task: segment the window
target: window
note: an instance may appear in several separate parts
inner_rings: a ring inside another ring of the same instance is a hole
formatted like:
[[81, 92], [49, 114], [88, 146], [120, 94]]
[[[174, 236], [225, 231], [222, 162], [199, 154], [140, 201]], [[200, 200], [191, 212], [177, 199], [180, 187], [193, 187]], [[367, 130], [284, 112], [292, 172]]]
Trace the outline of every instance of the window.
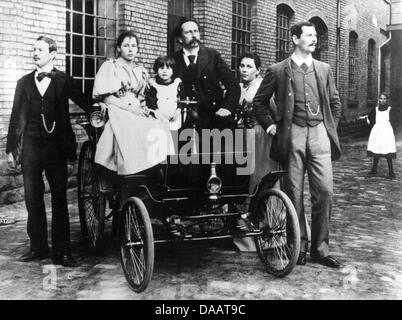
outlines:
[[376, 74], [375, 70], [376, 66], [376, 44], [374, 40], [370, 39], [368, 43], [368, 52], [367, 75], [367, 107], [369, 108], [373, 107], [376, 102], [376, 82], [375, 80]]
[[240, 62], [240, 58], [243, 53], [247, 51], [251, 51], [251, 5], [249, 1], [245, 0], [233, 0], [232, 3], [232, 53], [231, 68], [233, 72], [238, 72], [238, 66]]
[[328, 50], [328, 31], [327, 27], [323, 21], [319, 18], [315, 17], [311, 19], [310, 18], [310, 22], [314, 24], [316, 28], [317, 36], [317, 43], [315, 52], [313, 53], [313, 57], [318, 60], [322, 61], [327, 62], [328, 58], [327, 54]]
[[352, 103], [348, 106], [352, 107], [356, 107], [358, 105], [355, 103], [357, 100], [357, 81], [358, 83], [357, 74], [357, 58], [358, 60], [357, 43], [358, 35], [354, 32], [350, 32], [349, 37], [349, 87], [348, 98]]
[[175, 32], [178, 25], [183, 17], [191, 18], [193, 10], [193, 0], [168, 0], [168, 55], [172, 55], [172, 54], [180, 49], [180, 47], [176, 40]]
[[388, 44], [382, 47], [381, 48], [381, 61], [380, 88], [380, 92], [390, 92], [391, 74], [391, 50]]
[[117, 36], [117, 0], [66, 0], [66, 72], [81, 84], [83, 92], [91, 94], [96, 73], [103, 62], [108, 58], [114, 56], [114, 50], [115, 40]]
[[276, 61], [279, 62], [287, 58], [290, 54], [290, 43], [291, 45], [290, 28], [291, 20], [293, 16], [293, 11], [288, 6], [284, 5], [279, 5], [277, 8], [276, 36]]

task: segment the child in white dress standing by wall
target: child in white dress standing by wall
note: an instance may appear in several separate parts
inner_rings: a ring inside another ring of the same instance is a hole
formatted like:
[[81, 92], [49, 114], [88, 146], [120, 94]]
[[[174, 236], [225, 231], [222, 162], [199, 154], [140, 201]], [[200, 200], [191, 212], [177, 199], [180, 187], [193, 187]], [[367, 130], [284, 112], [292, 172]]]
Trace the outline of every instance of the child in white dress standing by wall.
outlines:
[[391, 179], [395, 178], [395, 174], [393, 170], [393, 166], [392, 159], [396, 159], [396, 149], [394, 132], [389, 120], [390, 120], [390, 114], [391, 106], [388, 105], [388, 98], [386, 94], [382, 93], [379, 97], [379, 103], [367, 118], [369, 124], [373, 125], [368, 141], [367, 154], [369, 157], [373, 157], [373, 166], [368, 175], [373, 175], [377, 174], [377, 167], [380, 158], [386, 158], [388, 163], [389, 171], [388, 177]]

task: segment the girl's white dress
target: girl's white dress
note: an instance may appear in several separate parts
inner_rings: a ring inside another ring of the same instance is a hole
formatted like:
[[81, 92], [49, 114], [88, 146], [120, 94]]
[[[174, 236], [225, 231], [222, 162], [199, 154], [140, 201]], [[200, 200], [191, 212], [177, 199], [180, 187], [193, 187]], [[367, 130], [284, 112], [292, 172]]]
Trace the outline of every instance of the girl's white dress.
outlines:
[[380, 111], [378, 107], [376, 107], [376, 122], [371, 131], [368, 142], [367, 152], [368, 156], [374, 157], [395, 158], [396, 156], [396, 149], [394, 132], [389, 120], [389, 116], [391, 108], [392, 107], [388, 107], [386, 111]]
[[145, 90], [148, 84], [148, 74], [142, 66], [124, 64], [117, 59], [106, 61], [101, 67], [96, 75], [93, 93], [94, 98], [103, 97], [102, 101], [107, 105], [108, 109], [109, 120], [106, 124], [103, 132], [98, 142], [95, 157], [95, 162], [120, 175], [131, 175], [145, 170], [165, 161], [168, 155], [174, 153], [174, 147], [168, 124], [154, 118], [135, 114], [131, 111], [136, 108], [145, 107]]
[[181, 119], [180, 113], [178, 109], [178, 93], [179, 87], [182, 82], [180, 78], [176, 78], [171, 84], [165, 85], [157, 83], [154, 79], [150, 79], [149, 82], [150, 86], [154, 87], [156, 91], [157, 105], [158, 109], [166, 119], [169, 119], [169, 126], [172, 131], [180, 129], [182, 124]]

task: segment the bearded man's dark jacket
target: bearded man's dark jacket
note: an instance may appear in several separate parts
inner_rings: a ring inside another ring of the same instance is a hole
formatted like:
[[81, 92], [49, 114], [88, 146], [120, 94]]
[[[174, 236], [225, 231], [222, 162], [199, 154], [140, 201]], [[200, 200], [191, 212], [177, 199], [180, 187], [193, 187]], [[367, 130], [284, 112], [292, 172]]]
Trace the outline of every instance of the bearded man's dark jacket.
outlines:
[[[217, 50], [210, 48], [201, 46], [198, 55], [196, 66], [195, 87], [198, 97], [197, 96], [201, 108], [200, 113], [208, 117], [213, 116], [221, 107], [234, 113], [235, 109], [238, 104], [240, 97], [240, 88], [239, 84], [229, 67], [223, 59]], [[183, 50], [179, 50], [174, 55], [176, 63], [177, 75], [183, 80], [184, 76], [184, 72], [187, 67], [184, 60], [183, 54]]]

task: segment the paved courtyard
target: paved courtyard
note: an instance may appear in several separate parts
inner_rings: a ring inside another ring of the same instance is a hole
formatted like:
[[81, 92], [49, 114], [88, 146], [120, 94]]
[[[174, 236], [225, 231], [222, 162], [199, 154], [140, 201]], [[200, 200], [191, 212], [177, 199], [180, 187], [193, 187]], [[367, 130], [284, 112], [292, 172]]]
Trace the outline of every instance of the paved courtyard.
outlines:
[[[266, 273], [256, 254], [237, 252], [230, 241], [179, 245], [157, 246], [153, 278], [147, 290], [141, 294], [133, 293], [127, 285], [120, 265], [117, 248], [112, 242], [108, 242], [102, 254], [97, 256], [92, 255], [81, 242], [75, 189], [69, 191], [69, 208], [71, 215], [73, 251], [80, 264], [80, 268], [70, 269], [52, 265], [50, 260], [22, 264], [17, 259], [26, 249], [29, 243], [26, 233], [26, 215], [24, 203], [0, 207], [1, 216], [17, 217], [17, 224], [0, 227], [0, 299], [193, 299], [402, 299], [402, 169], [402, 156], [395, 163], [397, 178], [393, 180], [386, 179], [387, 169], [386, 160], [381, 160], [377, 177], [367, 177], [372, 161], [366, 157], [366, 142], [354, 140], [344, 144], [342, 161], [334, 163], [335, 191], [335, 201], [332, 219], [330, 246], [334, 255], [340, 258], [344, 265], [342, 269], [334, 270], [309, 262], [304, 266], [298, 266], [286, 278], [278, 279]], [[402, 132], [397, 133], [399, 157], [402, 151]], [[106, 226], [110, 231], [110, 223]]]

